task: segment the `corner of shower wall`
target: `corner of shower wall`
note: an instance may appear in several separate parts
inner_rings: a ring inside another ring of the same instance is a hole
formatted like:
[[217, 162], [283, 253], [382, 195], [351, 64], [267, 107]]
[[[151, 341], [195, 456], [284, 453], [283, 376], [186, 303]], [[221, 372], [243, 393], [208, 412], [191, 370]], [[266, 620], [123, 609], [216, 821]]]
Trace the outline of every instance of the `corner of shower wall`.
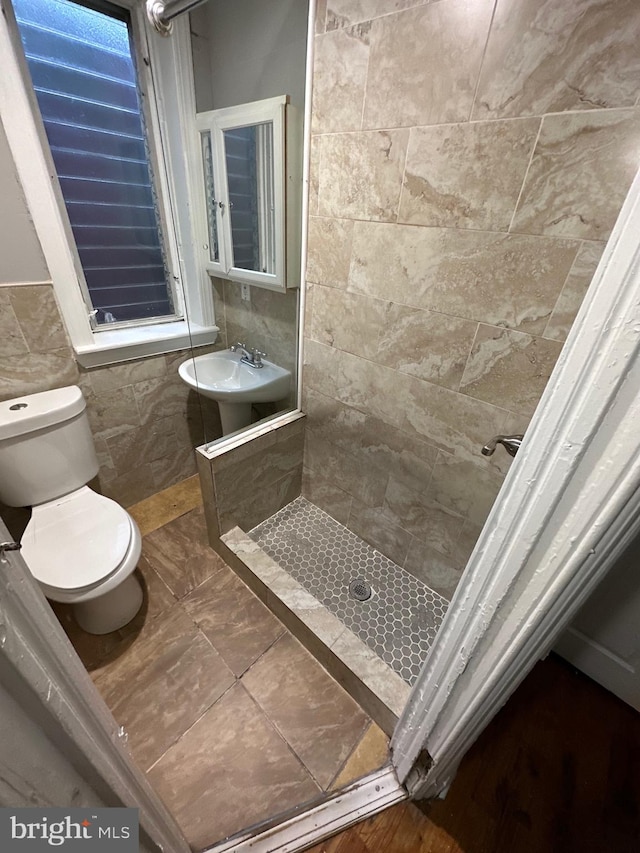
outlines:
[[273, 428], [267, 432], [241, 444], [212, 455], [198, 449], [196, 455], [210, 545], [227, 560], [229, 551], [219, 538], [236, 526], [247, 531], [268, 518], [301, 494], [305, 417], [301, 417]]

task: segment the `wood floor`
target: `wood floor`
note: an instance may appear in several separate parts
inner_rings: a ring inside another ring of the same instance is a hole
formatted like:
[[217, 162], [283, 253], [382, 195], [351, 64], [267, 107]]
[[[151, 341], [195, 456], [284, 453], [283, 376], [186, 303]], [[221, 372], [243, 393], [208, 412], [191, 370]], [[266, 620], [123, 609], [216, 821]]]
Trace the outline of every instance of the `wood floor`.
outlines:
[[413, 803], [399, 805], [313, 848], [313, 853], [620, 853], [640, 852], [640, 715], [553, 655], [535, 668], [465, 758], [446, 800], [425, 804], [420, 811]]

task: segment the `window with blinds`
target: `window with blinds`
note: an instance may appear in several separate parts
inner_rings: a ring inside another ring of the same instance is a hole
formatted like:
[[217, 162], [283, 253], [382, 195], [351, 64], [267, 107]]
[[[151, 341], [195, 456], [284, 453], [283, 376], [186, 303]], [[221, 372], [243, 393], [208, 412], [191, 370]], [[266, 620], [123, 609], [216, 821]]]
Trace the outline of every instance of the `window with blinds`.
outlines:
[[65, 0], [14, 0], [14, 8], [29, 68], [84, 274], [95, 324], [100, 325], [175, 316], [152, 177], [126, 11], [102, 2], [97, 10]]

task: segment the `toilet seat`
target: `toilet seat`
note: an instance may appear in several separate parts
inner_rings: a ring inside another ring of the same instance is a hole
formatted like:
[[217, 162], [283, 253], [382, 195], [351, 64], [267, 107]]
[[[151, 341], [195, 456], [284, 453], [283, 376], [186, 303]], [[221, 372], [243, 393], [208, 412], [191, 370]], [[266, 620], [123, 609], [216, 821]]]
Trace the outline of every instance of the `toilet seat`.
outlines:
[[[78, 596], [99, 587], [125, 563], [131, 562], [132, 555], [133, 522], [126, 510], [110, 499], [98, 494], [88, 487], [84, 486], [70, 494], [34, 507], [31, 519], [22, 538], [22, 553], [33, 575], [45, 589], [53, 589], [64, 595]], [[138, 550], [133, 567], [139, 556]]]

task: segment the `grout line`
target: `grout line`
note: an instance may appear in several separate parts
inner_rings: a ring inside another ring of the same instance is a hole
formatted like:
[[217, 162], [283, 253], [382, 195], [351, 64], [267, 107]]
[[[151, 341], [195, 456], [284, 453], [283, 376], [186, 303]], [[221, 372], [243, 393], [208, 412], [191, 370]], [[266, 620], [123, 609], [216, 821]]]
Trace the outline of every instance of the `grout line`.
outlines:
[[148, 774], [167, 754], [170, 751], [185, 737], [212, 708], [238, 684], [237, 680], [227, 688], [198, 716], [196, 720], [175, 739], [170, 745], [144, 772]]
[[[364, 739], [375, 723], [375, 722], [367, 713], [367, 721], [359, 738], [334, 775], [324, 790], [330, 793], [337, 778], [342, 774], [351, 758], [352, 758]], [[373, 771], [379, 768], [372, 768]], [[350, 782], [345, 783], [350, 785]]]
[[478, 71], [478, 75], [469, 113], [468, 123], [469, 121], [470, 123], [475, 105], [482, 73], [490, 39], [492, 32], [496, 13], [499, 0], [494, 0], [494, 4], [488, 29], [481, 60]]
[[464, 393], [462, 390], [464, 377], [472, 355], [473, 351], [479, 332], [481, 325], [485, 325], [484, 323], [478, 322], [476, 328], [470, 348], [466, 358], [464, 367], [459, 380], [458, 387], [456, 390], [460, 393]]
[[[512, 230], [527, 181], [528, 176], [533, 162], [540, 137], [544, 120], [544, 116], [540, 118], [540, 123], [535, 141], [532, 147], [529, 163], [525, 172], [521, 186], [508, 229], [509, 234], [519, 232], [513, 232]], [[543, 237], [547, 235], [539, 235]]]
[[248, 688], [242, 685], [243, 689], [257, 709], [278, 736], [284, 743], [295, 760], [303, 769], [314, 783], [319, 789], [320, 793], [325, 793], [325, 790], [284, 735], [276, 723], [272, 719], [253, 694]]

